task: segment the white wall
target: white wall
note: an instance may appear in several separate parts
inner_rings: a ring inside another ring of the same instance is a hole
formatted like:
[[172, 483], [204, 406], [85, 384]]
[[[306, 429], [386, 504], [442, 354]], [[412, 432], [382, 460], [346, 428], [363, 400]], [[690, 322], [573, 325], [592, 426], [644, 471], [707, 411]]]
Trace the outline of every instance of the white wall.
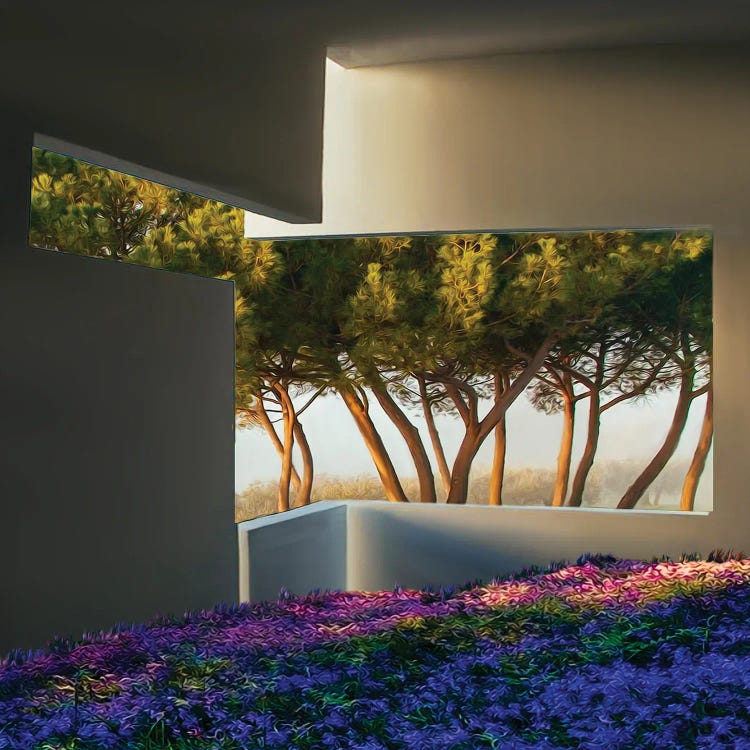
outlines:
[[[750, 339], [742, 332], [750, 314], [750, 265], [745, 244], [750, 232], [750, 150], [746, 133], [750, 115], [750, 53], [740, 48], [663, 47], [578, 53], [516, 55], [349, 70], [329, 64], [324, 135], [324, 222], [301, 228], [248, 215], [246, 233], [255, 237], [431, 231], [649, 227], [704, 225], [715, 230], [715, 355], [716, 413], [714, 513], [704, 518], [688, 519], [589, 515], [584, 522], [555, 522], [554, 533], [544, 533], [544, 559], [557, 559], [604, 546], [626, 555], [649, 556], [671, 550], [700, 552], [719, 546], [750, 549], [750, 463], [745, 456], [750, 437], [750, 415], [745, 382], [750, 363]], [[474, 510], [448, 515], [441, 507], [421, 506], [409, 510], [410, 545], [399, 550], [402, 571], [433, 551], [436, 557], [448, 542], [502, 546], [501, 537], [508, 534], [538, 545], [537, 526], [522, 519], [540, 516], [487, 512], [477, 527]], [[376, 563], [365, 555], [352, 572], [351, 580], [367, 583], [364, 567]]]
[[329, 590], [343, 590], [349, 588], [347, 577], [347, 503], [326, 501], [284, 513], [241, 523], [237, 525], [239, 553], [239, 601], [258, 601], [275, 599], [283, 587], [296, 594], [305, 594], [314, 589]]
[[[708, 514], [653, 511], [541, 507], [425, 505], [381, 502], [350, 501], [347, 505], [347, 589], [371, 591], [390, 588], [395, 585], [416, 588], [432, 585], [458, 585], [477, 579], [486, 581], [531, 565], [545, 565], [552, 561], [574, 560], [584, 553], [613, 554], [620, 557], [645, 558], [665, 554], [673, 557], [703, 550], [710, 521]], [[280, 523], [276, 536], [281, 538], [286, 532]]]
[[531, 565], [545, 565], [554, 560], [574, 560], [585, 552], [648, 558], [662, 553], [673, 557], [701, 550], [709, 516], [705, 513], [691, 513], [543, 507], [428, 505], [379, 501], [339, 500], [319, 502], [307, 507], [238, 524], [240, 557], [240, 601], [276, 600], [282, 586], [300, 595], [317, 588], [326, 589], [377, 591], [399, 585], [413, 589], [430, 585], [458, 585], [477, 579], [486, 581]]

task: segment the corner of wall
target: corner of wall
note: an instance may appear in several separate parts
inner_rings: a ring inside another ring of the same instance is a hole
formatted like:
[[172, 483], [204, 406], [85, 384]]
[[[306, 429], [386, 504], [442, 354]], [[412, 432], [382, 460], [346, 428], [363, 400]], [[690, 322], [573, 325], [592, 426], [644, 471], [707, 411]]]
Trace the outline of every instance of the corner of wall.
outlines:
[[345, 566], [345, 590], [350, 591], [352, 587], [353, 571], [352, 546], [350, 538], [351, 528], [351, 501], [345, 501], [345, 525], [344, 544]]

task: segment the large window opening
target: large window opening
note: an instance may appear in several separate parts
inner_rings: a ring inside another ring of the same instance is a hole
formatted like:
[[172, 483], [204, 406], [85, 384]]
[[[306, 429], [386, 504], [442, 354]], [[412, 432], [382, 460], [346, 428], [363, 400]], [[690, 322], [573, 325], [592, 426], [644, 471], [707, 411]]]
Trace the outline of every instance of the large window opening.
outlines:
[[434, 502], [698, 511], [712, 510], [712, 233], [701, 229], [602, 230], [508, 233], [501, 232], [259, 240], [244, 237], [242, 210], [35, 148], [30, 240], [34, 246], [235, 281], [236, 297], [236, 492], [236, 519], [243, 520], [328, 499], [385, 499], [397, 502]]

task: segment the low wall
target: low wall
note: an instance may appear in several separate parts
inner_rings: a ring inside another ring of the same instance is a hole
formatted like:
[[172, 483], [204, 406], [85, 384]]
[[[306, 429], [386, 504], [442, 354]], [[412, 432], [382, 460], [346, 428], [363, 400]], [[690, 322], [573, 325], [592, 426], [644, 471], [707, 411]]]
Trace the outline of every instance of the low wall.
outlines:
[[343, 590], [347, 588], [347, 502], [327, 501], [284, 513], [244, 522], [238, 524], [240, 601], [275, 600], [282, 587], [294, 593], [303, 594], [315, 589]]
[[240, 601], [274, 600], [282, 587], [299, 594], [315, 589], [330, 589], [374, 591], [400, 585], [411, 588], [432, 585], [454, 585], [477, 579], [485, 580], [528, 566], [576, 558], [585, 553], [610, 553], [619, 557], [645, 559], [663, 555], [675, 557], [683, 553], [707, 554], [714, 547], [738, 546], [733, 542], [745, 540], [744, 551], [750, 552], [750, 531], [730, 542], [712, 537], [709, 513], [602, 509], [393, 503], [380, 501], [339, 500], [316, 503], [308, 507], [239, 524], [240, 560]]
[[433, 505], [354, 501], [349, 504], [347, 523], [349, 556], [347, 586], [356, 590], [377, 590], [398, 584], [409, 588], [429, 585], [454, 585], [477, 579], [485, 580], [532, 565], [545, 565], [551, 561], [575, 559], [585, 553], [610, 553], [620, 557], [645, 559], [664, 554], [676, 556], [683, 552], [708, 552], [704, 533], [709, 514], [654, 511], [538, 507]]

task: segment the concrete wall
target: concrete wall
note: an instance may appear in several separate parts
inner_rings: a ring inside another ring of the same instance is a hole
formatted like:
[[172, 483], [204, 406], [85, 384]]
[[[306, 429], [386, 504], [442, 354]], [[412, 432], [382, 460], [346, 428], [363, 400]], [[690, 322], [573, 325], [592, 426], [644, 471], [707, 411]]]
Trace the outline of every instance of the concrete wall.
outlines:
[[37, 647], [58, 633], [79, 636], [85, 630], [107, 628], [119, 621], [142, 621], [160, 614], [237, 600], [236, 532], [233, 521], [233, 284], [29, 248], [25, 244], [31, 136], [30, 127], [0, 119], [0, 365], [0, 654], [15, 647]]
[[179, 12], [169, 3], [152, 3], [140, 13], [122, 12], [113, 20], [81, 1], [62, 4], [3, 3], [0, 12], [0, 104], [32, 117], [34, 130], [47, 137], [41, 143], [107, 166], [289, 221], [314, 221], [320, 218], [321, 196], [320, 183], [325, 51], [319, 30], [312, 32], [305, 23], [294, 23], [297, 13], [280, 11], [274, 4], [229, 4], [209, 13], [206, 6]]
[[611, 554], [623, 557], [648, 557], [665, 554], [674, 557], [703, 549], [710, 516], [702, 513], [682, 514], [678, 512], [644, 511], [625, 512], [607, 509], [465, 506], [402, 504], [395, 503], [351, 501], [348, 506], [347, 539], [349, 558], [347, 589], [374, 591], [399, 585], [415, 588], [431, 585], [456, 585], [477, 579], [486, 580], [532, 565], [545, 565], [554, 560], [574, 560], [585, 552]]
[[649, 513], [604, 515], [585, 510], [573, 515], [528, 510], [458, 509], [424, 506], [380, 510], [376, 519], [363, 507], [351, 517], [349, 582], [356, 586], [375, 587], [392, 580], [439, 583], [454, 576], [447, 561], [459, 558], [457, 578], [484, 574], [490, 554], [512, 567], [600, 550], [636, 557], [729, 547], [750, 551], [750, 466], [745, 453], [750, 440], [750, 413], [745, 376], [750, 366], [750, 339], [744, 333], [750, 314], [748, 238], [750, 234], [750, 150], [747, 144], [747, 124], [750, 120], [750, 52], [745, 48], [660, 47], [579, 53], [517, 55], [350, 70], [329, 64], [324, 143], [324, 220], [321, 225], [293, 226], [250, 215], [246, 223], [248, 235], [262, 237], [390, 232], [615, 227], [709, 226], [715, 231], [715, 374], [714, 511], [707, 518], [658, 517]]
[[702, 550], [710, 514], [655, 511], [537, 507], [504, 507], [406, 504], [381, 501], [341, 500], [315, 503], [311, 506], [240, 523], [240, 601], [275, 600], [282, 586], [300, 595], [315, 589], [378, 591], [399, 585], [413, 589], [430, 585], [458, 585], [477, 579], [486, 581], [531, 565], [545, 565], [554, 560], [574, 560], [586, 552], [645, 558], [665, 554], [673, 557]]
[[248, 215], [245, 232], [252, 237], [280, 237], [421, 231], [617, 227], [712, 224], [725, 232], [738, 230], [743, 208], [741, 189], [747, 187], [747, 152], [744, 146], [744, 125], [750, 105], [749, 50], [735, 47], [715, 48], [692, 45], [580, 52], [514, 55], [346, 70], [329, 61], [326, 74], [323, 181], [324, 207], [321, 224], [291, 225], [264, 216]]
[[304, 594], [315, 589], [343, 590], [349, 588], [347, 577], [347, 503], [334, 502], [317, 503], [312, 506], [238, 524], [238, 535], [240, 562], [240, 601], [275, 600], [283, 587], [296, 594]]

